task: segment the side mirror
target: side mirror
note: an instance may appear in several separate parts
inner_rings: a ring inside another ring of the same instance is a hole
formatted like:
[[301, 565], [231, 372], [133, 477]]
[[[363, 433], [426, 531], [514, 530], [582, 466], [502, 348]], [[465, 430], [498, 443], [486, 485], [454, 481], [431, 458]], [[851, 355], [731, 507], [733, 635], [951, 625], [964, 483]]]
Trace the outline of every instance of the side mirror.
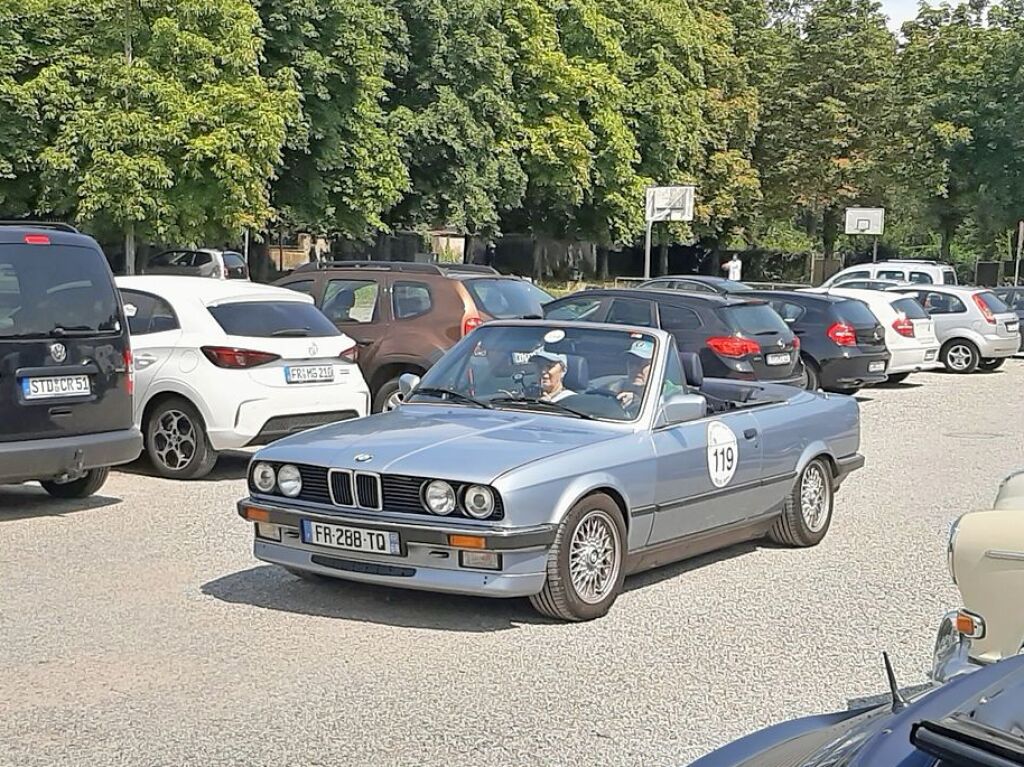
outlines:
[[420, 376], [410, 373], [404, 373], [399, 378], [399, 389], [403, 399], [409, 395], [419, 384], [421, 380]]
[[672, 425], [697, 420], [706, 416], [707, 412], [707, 402], [704, 396], [697, 394], [680, 394], [673, 395], [666, 400], [662, 407], [662, 425]]

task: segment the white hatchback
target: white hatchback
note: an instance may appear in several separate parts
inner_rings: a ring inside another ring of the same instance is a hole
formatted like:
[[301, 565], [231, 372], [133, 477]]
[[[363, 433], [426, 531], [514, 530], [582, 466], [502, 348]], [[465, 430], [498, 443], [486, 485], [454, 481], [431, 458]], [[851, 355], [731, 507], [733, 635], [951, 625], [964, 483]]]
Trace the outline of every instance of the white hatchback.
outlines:
[[913, 372], [935, 369], [943, 367], [939, 357], [940, 344], [935, 333], [934, 321], [915, 299], [911, 296], [894, 292], [840, 288], [815, 291], [856, 299], [866, 304], [885, 329], [885, 340], [892, 356], [887, 369], [888, 381], [896, 383], [904, 380]]
[[368, 414], [369, 391], [356, 363], [357, 345], [318, 310], [309, 296], [291, 290], [239, 281], [224, 281], [182, 276], [117, 277], [130, 328], [135, 367], [135, 422], [143, 432], [147, 453], [160, 475], [191, 480], [209, 474], [217, 459], [217, 451], [259, 445], [313, 427]]

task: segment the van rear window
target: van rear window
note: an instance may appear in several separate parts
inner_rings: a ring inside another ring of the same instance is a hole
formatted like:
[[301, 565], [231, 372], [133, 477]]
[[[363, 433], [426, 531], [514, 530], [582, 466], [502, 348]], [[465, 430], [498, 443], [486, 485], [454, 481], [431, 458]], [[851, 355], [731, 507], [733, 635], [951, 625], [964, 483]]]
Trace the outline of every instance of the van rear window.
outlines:
[[228, 335], [259, 338], [282, 337], [324, 337], [341, 335], [338, 329], [312, 304], [296, 301], [250, 301], [223, 304], [209, 308], [209, 312]]
[[0, 338], [54, 337], [63, 334], [115, 333], [120, 331], [118, 303], [106, 261], [98, 250], [78, 246], [13, 244], [0, 246]]

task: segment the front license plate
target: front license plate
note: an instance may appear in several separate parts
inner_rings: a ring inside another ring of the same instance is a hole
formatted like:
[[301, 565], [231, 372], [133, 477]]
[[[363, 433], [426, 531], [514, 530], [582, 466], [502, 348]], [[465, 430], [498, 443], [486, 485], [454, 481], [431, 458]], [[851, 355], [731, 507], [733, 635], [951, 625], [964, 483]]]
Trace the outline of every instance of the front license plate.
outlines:
[[24, 400], [36, 400], [67, 397], [78, 397], [91, 395], [91, 383], [88, 375], [74, 375], [70, 376], [36, 377], [22, 379], [21, 383]]
[[775, 366], [789, 364], [792, 358], [790, 353], [786, 352], [787, 353], [774, 353], [766, 355], [766, 362], [768, 365]]
[[870, 362], [867, 370], [871, 373], [877, 373], [884, 372], [886, 364], [884, 361], [878, 361], [874, 362]]
[[936, 359], [937, 354], [937, 350], [931, 349], [933, 350], [926, 350], [924, 359], [927, 361], [932, 361]]
[[301, 520], [302, 542], [308, 544], [346, 550], [377, 554], [396, 555], [401, 553], [400, 542], [398, 533], [373, 530], [317, 522], [310, 520]]
[[322, 365], [318, 366], [309, 366], [285, 367], [285, 375], [287, 383], [312, 383], [333, 382], [335, 378], [335, 371], [333, 365]]

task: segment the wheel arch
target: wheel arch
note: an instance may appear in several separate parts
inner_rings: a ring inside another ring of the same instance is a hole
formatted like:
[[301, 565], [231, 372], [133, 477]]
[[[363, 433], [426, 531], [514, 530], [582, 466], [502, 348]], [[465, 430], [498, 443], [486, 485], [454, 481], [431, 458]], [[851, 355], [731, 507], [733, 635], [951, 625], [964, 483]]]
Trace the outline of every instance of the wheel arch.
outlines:
[[374, 372], [368, 384], [372, 395], [376, 396], [377, 391], [390, 380], [404, 373], [412, 373], [422, 376], [429, 367], [419, 361], [405, 360], [392, 360], [379, 366]]
[[203, 427], [207, 428], [210, 420], [209, 415], [202, 404], [200, 399], [180, 390], [167, 388], [153, 394], [148, 397], [141, 415], [139, 426], [145, 440], [147, 422], [154, 409], [167, 400], [176, 398], [183, 399], [196, 409], [203, 421]]
[[830, 448], [823, 441], [815, 441], [808, 445], [804, 450], [796, 466], [794, 481], [798, 478], [807, 466], [815, 459], [820, 458], [824, 460], [829, 468], [833, 481], [838, 477], [838, 464], [834, 455]]

